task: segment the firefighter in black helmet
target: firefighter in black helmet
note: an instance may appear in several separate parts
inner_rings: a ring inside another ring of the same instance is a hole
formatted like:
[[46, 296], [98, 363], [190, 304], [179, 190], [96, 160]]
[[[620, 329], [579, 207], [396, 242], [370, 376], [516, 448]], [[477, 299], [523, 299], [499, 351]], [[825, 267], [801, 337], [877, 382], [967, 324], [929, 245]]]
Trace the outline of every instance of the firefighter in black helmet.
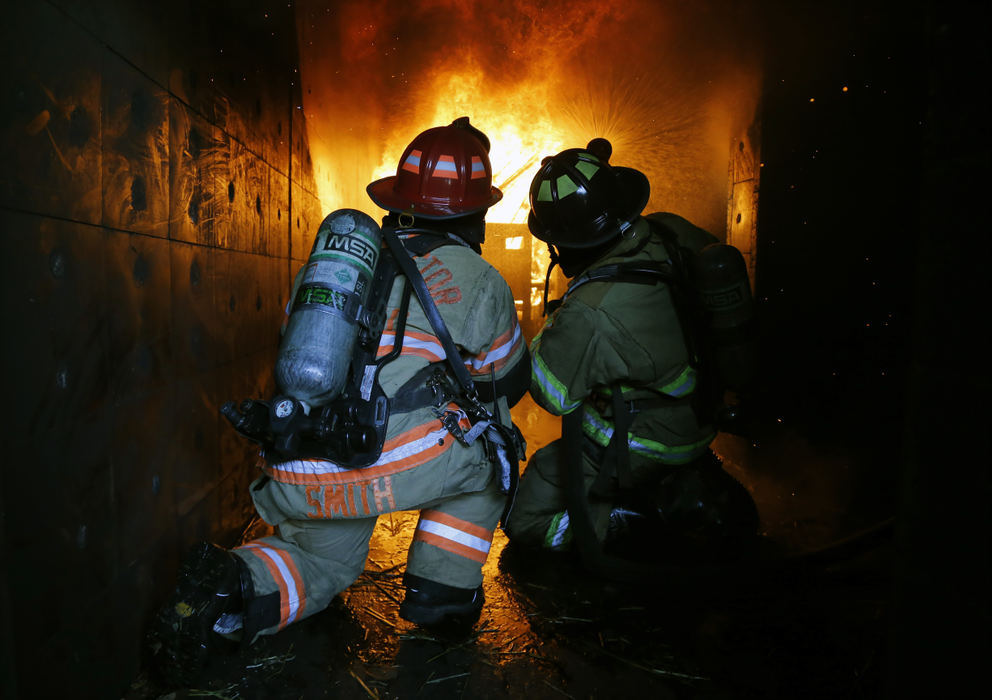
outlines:
[[[638, 170], [610, 165], [612, 147], [606, 139], [594, 139], [584, 148], [572, 148], [544, 159], [530, 186], [529, 231], [548, 245], [552, 259], [570, 279], [568, 289], [530, 346], [532, 367], [531, 395], [541, 407], [563, 418], [563, 437], [533, 454], [526, 468], [506, 530], [512, 541], [555, 549], [570, 548], [577, 507], [585, 510], [600, 543], [640, 522], [641, 532], [677, 529], [687, 531], [754, 530], [758, 519], [747, 491], [724, 471], [709, 447], [716, 433], [715, 418], [700, 399], [705, 384], [695, 342], [679, 298], [685, 294], [671, 276], [676, 262], [717, 241], [714, 236], [671, 212], [641, 216], [651, 193], [648, 178]], [[583, 503], [570, 503], [561, 485], [568, 481], [567, 468], [580, 475]]]

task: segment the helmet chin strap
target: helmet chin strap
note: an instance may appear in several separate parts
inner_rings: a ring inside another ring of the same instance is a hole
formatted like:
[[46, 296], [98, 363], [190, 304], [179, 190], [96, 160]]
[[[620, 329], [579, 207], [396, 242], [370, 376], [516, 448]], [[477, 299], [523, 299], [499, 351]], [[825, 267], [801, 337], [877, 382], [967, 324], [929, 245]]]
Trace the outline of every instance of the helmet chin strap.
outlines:
[[559, 257], [557, 251], [553, 245], [549, 243], [547, 243], [551, 262], [548, 267], [546, 274], [543, 301], [542, 316], [548, 316], [548, 298], [550, 277], [555, 266], [559, 265]]
[[[617, 233], [610, 239], [600, 246], [584, 249], [566, 249], [565, 254], [560, 251], [551, 243], [547, 243], [551, 262], [547, 268], [543, 301], [543, 315], [547, 316], [549, 312], [549, 293], [550, 279], [553, 269], [557, 266], [561, 268], [566, 277], [572, 278], [610, 249], [623, 237], [627, 236], [638, 217], [636, 215], [633, 219], [619, 222]], [[632, 252], [639, 251], [648, 241], [648, 236]], [[551, 302], [551, 313], [560, 304], [560, 300]]]

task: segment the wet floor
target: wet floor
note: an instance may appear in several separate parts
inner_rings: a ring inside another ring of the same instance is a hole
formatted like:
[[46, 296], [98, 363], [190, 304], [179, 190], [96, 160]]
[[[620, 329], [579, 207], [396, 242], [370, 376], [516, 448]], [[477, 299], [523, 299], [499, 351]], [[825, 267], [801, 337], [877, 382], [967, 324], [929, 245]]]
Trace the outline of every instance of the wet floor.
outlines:
[[[517, 551], [498, 530], [485, 569], [486, 607], [471, 631], [427, 632], [398, 618], [407, 546], [411, 542], [418, 515], [408, 511], [379, 518], [364, 574], [326, 610], [242, 651], [232, 646], [213, 658], [196, 688], [173, 689], [159, 686], [153, 674], [142, 671], [125, 697], [130, 699], [203, 697], [230, 698], [797, 698], [877, 697], [880, 689], [891, 549], [885, 536], [816, 562], [781, 565], [784, 558], [826, 546], [879, 520], [879, 512], [863, 512], [852, 499], [862, 467], [853, 455], [823, 453], [774, 423], [757, 438], [721, 435], [714, 446], [726, 468], [752, 491], [762, 517], [762, 535], [748, 564], [700, 580], [686, 561], [685, 575], [630, 584], [604, 582], [585, 573], [570, 556]], [[557, 437], [558, 422], [525, 400], [513, 412], [528, 441], [528, 454]], [[249, 536], [257, 536], [264, 523], [257, 523]]]

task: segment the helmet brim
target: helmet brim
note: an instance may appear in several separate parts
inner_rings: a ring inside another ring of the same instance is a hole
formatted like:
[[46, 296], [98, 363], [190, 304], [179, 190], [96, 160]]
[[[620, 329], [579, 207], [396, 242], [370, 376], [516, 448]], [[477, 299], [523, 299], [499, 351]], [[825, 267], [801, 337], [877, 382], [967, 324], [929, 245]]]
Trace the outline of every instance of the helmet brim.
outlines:
[[644, 211], [650, 197], [650, 182], [644, 173], [632, 168], [613, 166], [612, 169], [618, 180], [618, 188], [621, 198], [617, 205], [618, 225], [603, 231], [600, 235], [589, 237], [585, 231], [580, 237], [571, 231], [543, 227], [531, 210], [528, 217], [528, 226], [532, 234], [541, 241], [565, 248], [593, 248], [620, 234], [619, 223], [632, 221]]
[[650, 183], [646, 175], [640, 171], [630, 168], [614, 166], [614, 170], [620, 181], [620, 188], [625, 197], [620, 206], [622, 220], [628, 222], [632, 220], [642, 213], [647, 204], [650, 197]]
[[502, 193], [497, 187], [491, 187], [488, 200], [475, 206], [464, 207], [435, 202], [426, 203], [422, 202], [416, 203], [395, 194], [396, 176], [390, 176], [373, 182], [367, 186], [366, 191], [372, 201], [379, 207], [388, 211], [399, 213], [409, 213], [418, 218], [430, 220], [439, 220], [460, 217], [483, 211], [493, 206], [502, 199]]

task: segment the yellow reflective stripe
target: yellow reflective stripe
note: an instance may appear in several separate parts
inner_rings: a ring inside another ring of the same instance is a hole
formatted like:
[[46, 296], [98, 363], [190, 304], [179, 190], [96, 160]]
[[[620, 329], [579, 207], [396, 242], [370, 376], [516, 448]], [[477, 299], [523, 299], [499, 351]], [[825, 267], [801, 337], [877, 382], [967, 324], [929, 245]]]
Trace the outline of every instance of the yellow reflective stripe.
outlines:
[[567, 175], [560, 175], [556, 181], [557, 187], [557, 192], [559, 200], [568, 196], [577, 191], [578, 188], [575, 182]]
[[[665, 384], [654, 387], [648, 386], [637, 387], [621, 383], [621, 393], [625, 396], [628, 392], [648, 390], [659, 392], [675, 398], [680, 398], [689, 394], [695, 389], [697, 381], [697, 371], [690, 366], [686, 366], [676, 378]], [[612, 396], [612, 387], [602, 387], [596, 391], [605, 396]]]
[[687, 365], [679, 375], [675, 379], [659, 388], [660, 392], [676, 397], [681, 397], [690, 393], [695, 389], [696, 383], [696, 372], [692, 367]]
[[546, 201], [550, 202], [553, 201], [551, 190], [551, 185], [550, 180], [545, 180], [540, 183], [537, 201]]
[[572, 537], [572, 531], [570, 527], [570, 519], [567, 510], [556, 514], [552, 520], [550, 525], [546, 533], [544, 544], [546, 548], [554, 550], [564, 549], [570, 542]]
[[593, 176], [600, 168], [597, 164], [581, 160], [574, 167], [591, 180]]
[[[628, 448], [631, 452], [656, 461], [660, 461], [669, 464], [683, 464], [693, 461], [700, 453], [715, 437], [715, 433], [709, 434], [701, 440], [685, 445], [673, 446], [628, 433]], [[613, 424], [600, 416], [592, 407], [586, 405], [584, 409], [583, 424], [583, 433], [599, 445], [605, 447], [609, 444], [614, 432]]]
[[532, 386], [537, 386], [548, 405], [555, 411], [563, 414], [569, 412], [579, 406], [581, 401], [568, 403], [568, 394], [566, 386], [553, 374], [544, 361], [540, 351], [540, 333], [532, 342], [531, 352], [532, 356], [531, 368]]

